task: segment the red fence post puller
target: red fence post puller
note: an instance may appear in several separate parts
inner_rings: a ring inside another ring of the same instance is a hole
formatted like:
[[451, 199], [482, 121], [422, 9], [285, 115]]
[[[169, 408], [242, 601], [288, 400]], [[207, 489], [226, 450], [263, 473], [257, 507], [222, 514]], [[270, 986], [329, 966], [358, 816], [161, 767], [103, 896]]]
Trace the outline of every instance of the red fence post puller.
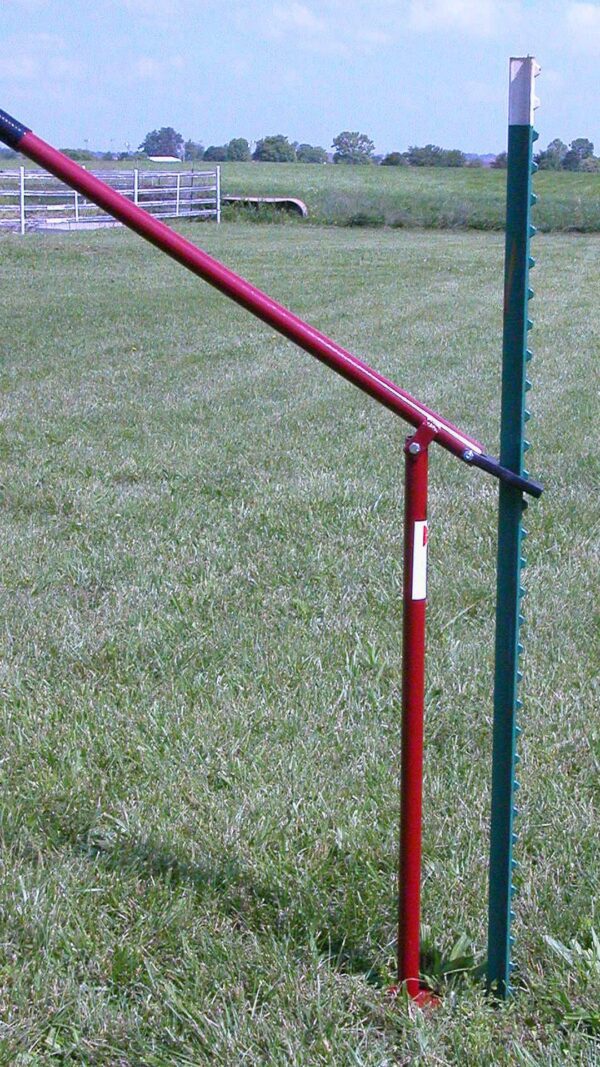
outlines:
[[[428, 446], [433, 440], [467, 464], [478, 467], [499, 479], [505, 494], [509, 486], [511, 514], [521, 507], [523, 493], [539, 498], [543, 487], [531, 479], [506, 445], [503, 451], [504, 464], [486, 452], [481, 444], [237, 274], [35, 135], [31, 130], [0, 110], [0, 139], [41, 166], [200, 277], [417, 428], [405, 445], [406, 497], [404, 551], [401, 821], [399, 882], [398, 981], [419, 1004], [432, 999], [431, 993], [421, 988], [419, 949], [423, 751], [423, 714], [425, 683], [425, 622], [426, 600]], [[501, 813], [493, 819], [493, 839], [491, 883], [499, 892], [492, 894], [491, 947], [499, 949], [491, 978], [500, 981], [500, 990], [506, 992], [507, 946], [506, 925], [507, 895], [497, 873], [507, 871], [511, 855], [503, 843], [511, 827], [502, 816], [506, 803], [506, 776], [496, 775], [495, 806]], [[520, 93], [526, 104], [532, 94], [535, 60], [512, 60], [523, 65]], [[511, 767], [512, 750], [501, 729], [497, 730], [498, 765]], [[506, 371], [506, 410], [516, 388]], [[506, 345], [507, 355], [513, 357], [517, 342]], [[506, 687], [501, 677], [496, 690], [502, 695]], [[509, 560], [501, 574], [506, 575], [514, 564]], [[522, 215], [529, 226], [528, 210]]]
[[420, 985], [420, 916], [424, 710], [425, 684], [425, 644], [428, 534], [427, 517], [428, 487], [428, 448], [436, 433], [435, 425], [425, 422], [405, 442], [405, 467], [403, 605], [402, 710], [401, 789], [400, 843], [398, 889], [399, 906], [398, 927], [398, 984], [404, 984], [409, 996], [422, 1004], [432, 996]]

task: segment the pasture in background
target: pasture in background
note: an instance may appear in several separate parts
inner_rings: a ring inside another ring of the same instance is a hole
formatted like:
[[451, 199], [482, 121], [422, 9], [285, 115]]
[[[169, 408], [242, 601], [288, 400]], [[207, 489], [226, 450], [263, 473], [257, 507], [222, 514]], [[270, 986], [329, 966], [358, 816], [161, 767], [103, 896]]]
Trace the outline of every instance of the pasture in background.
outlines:
[[[408, 228], [504, 230], [506, 208], [506, 171], [483, 168], [441, 168], [242, 163], [220, 163], [223, 195], [298, 197], [308, 205], [309, 222], [321, 224]], [[600, 232], [600, 174], [541, 170], [535, 176], [535, 186], [539, 201], [534, 211], [536, 226], [543, 232], [561, 231]], [[264, 207], [259, 212], [226, 206], [222, 215], [228, 219], [299, 221], [295, 215]], [[94, 161], [93, 169], [102, 177], [108, 172], [131, 171], [131, 161], [105, 163]], [[148, 175], [168, 168], [172, 176], [178, 171], [191, 169], [189, 164], [166, 167], [139, 161], [138, 172]], [[198, 173], [208, 168], [200, 162], [193, 170]], [[0, 169], [0, 183], [3, 171], [16, 169], [12, 166]], [[73, 193], [67, 190], [67, 195], [72, 201]]]
[[[506, 171], [483, 168], [445, 168], [227, 163], [221, 164], [223, 194], [286, 195], [299, 197], [307, 204], [310, 219], [320, 223], [342, 225], [497, 230], [504, 230], [506, 211]], [[542, 232], [561, 231], [600, 232], [600, 174], [540, 171], [535, 176], [535, 189], [539, 199], [534, 212], [536, 225]]]

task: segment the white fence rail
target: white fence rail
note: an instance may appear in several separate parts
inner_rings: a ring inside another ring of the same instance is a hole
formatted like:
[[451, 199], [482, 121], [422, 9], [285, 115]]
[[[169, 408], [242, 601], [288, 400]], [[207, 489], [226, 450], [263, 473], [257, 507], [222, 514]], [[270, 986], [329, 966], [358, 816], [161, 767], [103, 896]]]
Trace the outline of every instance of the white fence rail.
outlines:
[[[82, 229], [119, 224], [93, 203], [45, 171], [27, 171], [22, 167], [17, 171], [0, 171], [0, 229], [17, 230], [22, 234], [30, 230]], [[217, 222], [221, 221], [220, 167], [212, 171], [161, 172], [137, 169], [130, 171], [102, 171], [96, 176], [157, 218], [215, 218]]]

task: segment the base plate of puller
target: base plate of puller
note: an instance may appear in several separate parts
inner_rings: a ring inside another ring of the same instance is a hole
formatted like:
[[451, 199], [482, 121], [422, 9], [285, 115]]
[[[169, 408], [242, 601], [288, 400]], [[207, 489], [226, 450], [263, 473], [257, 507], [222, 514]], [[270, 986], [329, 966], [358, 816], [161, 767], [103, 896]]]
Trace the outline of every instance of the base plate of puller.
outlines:
[[[409, 995], [408, 1000], [409, 1006], [413, 1005], [424, 1011], [428, 1011], [441, 1006], [442, 1000], [441, 996], [423, 986], [415, 995]], [[390, 986], [388, 990], [388, 996], [395, 998], [402, 994], [405, 990], [404, 984]]]

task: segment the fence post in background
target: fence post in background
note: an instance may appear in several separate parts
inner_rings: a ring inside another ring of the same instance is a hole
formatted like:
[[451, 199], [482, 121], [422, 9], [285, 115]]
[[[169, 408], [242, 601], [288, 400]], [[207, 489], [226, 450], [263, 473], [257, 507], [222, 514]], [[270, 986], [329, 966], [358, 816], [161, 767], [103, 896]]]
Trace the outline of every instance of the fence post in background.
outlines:
[[74, 194], [74, 205], [75, 221], [79, 223], [79, 194], [75, 189]]
[[20, 230], [21, 236], [25, 234], [26, 221], [25, 210], [25, 169], [22, 165], [19, 169], [19, 179], [20, 201]]
[[436, 428], [424, 421], [414, 434], [406, 439], [405, 458], [402, 694], [401, 802], [399, 871], [398, 878], [398, 983], [405, 986], [408, 996], [420, 1002], [428, 1001], [432, 996], [420, 986], [420, 912], [424, 711], [425, 679], [425, 634], [427, 578], [427, 528], [428, 448], [436, 433]]
[[220, 224], [221, 220], [221, 170], [220, 166], [216, 166], [216, 216], [217, 224]]
[[[512, 884], [515, 804], [516, 741], [520, 731], [516, 721], [519, 707], [518, 687], [521, 677], [519, 658], [523, 648], [519, 641], [523, 590], [521, 586], [522, 540], [526, 535], [522, 527], [522, 515], [526, 505], [522, 490], [501, 482], [499, 489], [499, 507], [492, 778], [487, 986], [504, 998], [510, 992], [512, 897], [515, 889]], [[532, 190], [532, 145], [537, 136], [533, 128], [533, 112], [537, 104], [534, 94], [534, 80], [541, 69], [532, 57], [510, 59], [510, 76], [502, 382], [500, 464], [525, 478], [524, 454], [530, 444], [525, 440], [525, 424], [530, 417], [526, 407], [526, 392], [531, 388], [525, 370], [531, 357], [526, 338], [532, 325], [528, 317], [528, 302], [533, 295], [529, 287], [529, 268], [535, 264], [529, 254], [529, 241], [535, 230], [531, 225], [531, 207], [535, 200]]]
[[181, 174], [177, 172], [176, 179], [176, 217], [178, 217], [180, 213], [180, 201], [181, 179]]
[[136, 205], [138, 204], [139, 196], [139, 172], [136, 167], [133, 172], [134, 185], [133, 188], [133, 200]]

